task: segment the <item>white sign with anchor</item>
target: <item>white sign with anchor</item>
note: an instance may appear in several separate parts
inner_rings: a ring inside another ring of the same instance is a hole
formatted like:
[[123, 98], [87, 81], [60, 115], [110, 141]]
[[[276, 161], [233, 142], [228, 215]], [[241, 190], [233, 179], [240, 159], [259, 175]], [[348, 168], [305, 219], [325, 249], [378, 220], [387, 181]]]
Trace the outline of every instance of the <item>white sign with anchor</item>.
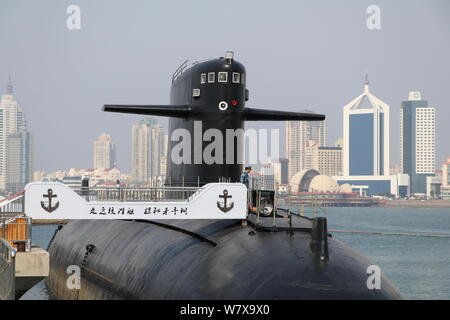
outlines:
[[[247, 189], [242, 183], [212, 183], [200, 188], [187, 199], [183, 200], [134, 201], [88, 201], [87, 196], [81, 196], [65, 184], [54, 182], [36, 182], [25, 185], [25, 214], [35, 219], [53, 219], [57, 220], [64, 219], [246, 219]], [[120, 188], [111, 188], [111, 192], [120, 192]]]

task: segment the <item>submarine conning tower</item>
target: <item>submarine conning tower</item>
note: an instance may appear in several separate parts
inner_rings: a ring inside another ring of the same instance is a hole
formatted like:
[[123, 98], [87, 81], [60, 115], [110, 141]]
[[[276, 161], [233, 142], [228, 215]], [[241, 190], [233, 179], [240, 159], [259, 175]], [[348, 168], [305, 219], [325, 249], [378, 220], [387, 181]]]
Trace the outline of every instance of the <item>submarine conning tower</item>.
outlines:
[[[247, 87], [247, 74], [244, 65], [235, 60], [233, 52], [227, 51], [224, 57], [191, 63], [186, 61], [173, 73], [170, 100], [170, 105], [104, 105], [104, 111], [169, 117], [168, 166], [166, 183], [175, 186], [201, 186], [208, 183], [220, 181], [237, 182], [244, 166], [243, 152], [244, 136], [243, 132], [245, 121], [274, 121], [297, 120], [318, 121], [326, 119], [324, 115], [316, 114], [263, 109], [245, 107], [246, 102], [249, 98], [249, 91]], [[210, 163], [203, 155], [208, 145], [215, 141], [217, 135], [222, 135], [222, 150], [213, 152], [214, 162]], [[183, 132], [188, 133], [191, 138], [189, 145], [183, 152], [179, 150]], [[189, 154], [184, 153], [189, 148]], [[175, 158], [183, 160], [178, 162]]]

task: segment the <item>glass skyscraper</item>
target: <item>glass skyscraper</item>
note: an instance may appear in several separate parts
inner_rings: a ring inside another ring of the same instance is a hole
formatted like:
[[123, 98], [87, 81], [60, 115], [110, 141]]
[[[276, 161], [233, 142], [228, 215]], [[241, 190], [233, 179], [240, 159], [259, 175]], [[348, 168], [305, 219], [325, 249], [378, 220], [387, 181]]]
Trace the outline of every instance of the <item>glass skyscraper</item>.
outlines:
[[389, 105], [385, 103], [370, 93], [368, 80], [365, 81], [363, 93], [344, 107], [344, 143], [343, 176], [389, 176]]
[[28, 131], [23, 131], [9, 135], [7, 141], [7, 176], [6, 189], [11, 192], [15, 193], [23, 190], [26, 184], [32, 181], [32, 137]]
[[344, 106], [343, 133], [343, 175], [334, 177], [340, 185], [349, 184], [355, 192], [355, 190], [367, 195], [379, 195], [403, 197], [408, 196], [409, 177], [406, 175], [390, 175], [389, 165], [390, 166], [389, 144], [390, 140], [389, 126], [390, 120], [390, 106], [373, 95], [369, 90], [369, 83], [366, 78], [364, 85], [363, 93]]
[[6, 90], [6, 94], [2, 95], [0, 101], [0, 190], [6, 190], [14, 192], [24, 187], [25, 184], [31, 181], [32, 163], [32, 140], [30, 135], [26, 128], [25, 116], [15, 100], [13, 94], [13, 87], [11, 79], [9, 79]]

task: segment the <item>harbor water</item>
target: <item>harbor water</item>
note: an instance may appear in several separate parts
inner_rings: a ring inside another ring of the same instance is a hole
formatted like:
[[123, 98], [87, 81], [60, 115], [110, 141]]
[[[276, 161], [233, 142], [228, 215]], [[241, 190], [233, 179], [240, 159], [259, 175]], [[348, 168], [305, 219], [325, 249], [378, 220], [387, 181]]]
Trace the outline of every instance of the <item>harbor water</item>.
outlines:
[[[318, 215], [327, 217], [329, 230], [349, 231], [344, 233], [337, 232], [332, 235], [359, 251], [370, 259], [372, 263], [379, 266], [381, 270], [392, 282], [400, 292], [404, 299], [450, 299], [450, 209], [410, 208], [329, 208], [319, 213], [312, 213], [307, 207], [304, 214], [309, 216]], [[34, 225], [33, 230], [33, 243], [46, 249], [57, 225]], [[46, 282], [42, 281], [25, 294], [21, 299], [33, 299], [46, 300], [52, 298], [45, 287]], [[353, 233], [353, 231], [362, 232], [364, 233]], [[382, 234], [370, 234], [373, 232]]]

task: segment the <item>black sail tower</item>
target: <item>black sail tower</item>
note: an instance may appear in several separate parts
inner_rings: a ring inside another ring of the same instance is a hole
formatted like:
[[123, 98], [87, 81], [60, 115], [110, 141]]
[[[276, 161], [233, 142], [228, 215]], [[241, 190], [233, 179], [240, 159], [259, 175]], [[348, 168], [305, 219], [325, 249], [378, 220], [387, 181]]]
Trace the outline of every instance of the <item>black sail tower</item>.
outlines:
[[[246, 87], [247, 74], [243, 65], [234, 59], [231, 52], [227, 52], [226, 57], [199, 62], [189, 66], [185, 63], [177, 70], [172, 79], [170, 105], [105, 105], [103, 111], [170, 117], [169, 124], [169, 137], [167, 155], [168, 166], [166, 183], [175, 186], [203, 185], [211, 182], [224, 181], [237, 182], [242, 171], [243, 163], [242, 155], [243, 141], [236, 136], [234, 142], [231, 146], [226, 144], [226, 131], [231, 128], [235, 132], [240, 129], [244, 129], [245, 121], [282, 121], [289, 120], [312, 121], [320, 121], [325, 119], [325, 115], [253, 108], [248, 108], [244, 105], [248, 99], [248, 91]], [[220, 159], [212, 165], [205, 162], [202, 156], [205, 148], [212, 141], [202, 141], [203, 134], [210, 129], [218, 129], [223, 138], [223, 148]], [[186, 154], [182, 163], [174, 161], [171, 150], [181, 141], [174, 138], [173, 132], [178, 129], [186, 129], [191, 138], [190, 160], [186, 161]], [[232, 146], [235, 150], [226, 150]], [[230, 153], [233, 158], [231, 162]]]

